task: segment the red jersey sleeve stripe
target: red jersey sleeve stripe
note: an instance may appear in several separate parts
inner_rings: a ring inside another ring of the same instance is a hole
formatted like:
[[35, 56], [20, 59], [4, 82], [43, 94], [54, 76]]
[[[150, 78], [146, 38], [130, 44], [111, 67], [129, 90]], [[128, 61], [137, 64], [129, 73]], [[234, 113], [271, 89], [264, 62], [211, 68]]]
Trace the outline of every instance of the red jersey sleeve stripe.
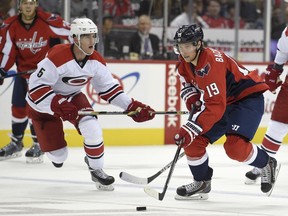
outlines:
[[123, 88], [118, 84], [115, 85], [111, 88], [109, 89], [105, 92], [100, 92], [99, 95], [102, 99], [109, 102], [109, 103], [120, 94], [124, 93], [123, 92]]
[[39, 103], [50, 95], [54, 93], [54, 91], [50, 88], [52, 87], [44, 85], [40, 85], [34, 88], [29, 91], [29, 96], [32, 101], [36, 104], [38, 104]]

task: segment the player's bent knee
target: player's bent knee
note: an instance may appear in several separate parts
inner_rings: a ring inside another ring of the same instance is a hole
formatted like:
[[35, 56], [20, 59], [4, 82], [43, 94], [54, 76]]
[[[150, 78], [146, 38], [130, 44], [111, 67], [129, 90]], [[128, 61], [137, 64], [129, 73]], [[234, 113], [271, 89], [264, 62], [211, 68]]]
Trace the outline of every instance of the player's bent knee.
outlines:
[[88, 116], [84, 118], [79, 122], [78, 127], [81, 133], [81, 134], [84, 138], [84, 140], [85, 144], [90, 145], [97, 145], [103, 142], [103, 139], [102, 130], [96, 118], [89, 116]]
[[209, 140], [206, 138], [202, 136], [197, 136], [193, 141], [191, 145], [190, 145], [184, 149], [186, 155], [191, 158], [198, 158], [203, 156], [206, 152], [206, 148], [209, 143]]
[[242, 162], [246, 160], [251, 152], [252, 148], [252, 144], [248, 141], [245, 141], [242, 137], [235, 135], [228, 135], [227, 138], [226, 142], [224, 144], [224, 148], [228, 157], [234, 160], [236, 160], [240, 162]]
[[46, 152], [47, 157], [53, 162], [61, 164], [59, 163], [61, 163], [65, 162], [68, 156], [68, 151], [67, 147], [63, 147], [63, 148], [48, 152]]
[[26, 107], [16, 107], [12, 105], [12, 115], [14, 118], [18, 118], [20, 119], [24, 118], [28, 116], [28, 113]]

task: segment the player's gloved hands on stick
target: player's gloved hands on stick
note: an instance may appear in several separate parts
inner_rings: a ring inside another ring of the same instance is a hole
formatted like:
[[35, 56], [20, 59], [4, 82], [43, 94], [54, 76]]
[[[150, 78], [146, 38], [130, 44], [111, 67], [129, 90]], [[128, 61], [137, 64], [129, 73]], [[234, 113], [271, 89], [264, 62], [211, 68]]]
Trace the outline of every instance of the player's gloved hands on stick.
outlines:
[[269, 87], [271, 92], [275, 92], [275, 91], [278, 87], [282, 85], [282, 82], [279, 77], [283, 71], [283, 68], [275, 68], [273, 64], [270, 64], [266, 69], [267, 71], [265, 77], [265, 82]]
[[0, 67], [0, 85], [3, 85], [4, 81], [4, 78], [7, 74], [2, 67], [1, 69]]
[[180, 95], [181, 97], [184, 101], [188, 110], [191, 112], [191, 108], [193, 104], [194, 107], [193, 113], [195, 113], [201, 109], [201, 106], [202, 104], [200, 100], [201, 93], [193, 86], [189, 86], [185, 87], [181, 90]]
[[185, 148], [189, 146], [193, 141], [203, 130], [196, 122], [189, 120], [185, 123], [187, 124], [182, 125], [179, 131], [175, 136], [174, 138], [176, 145], [182, 145], [183, 148]]
[[56, 117], [61, 117], [63, 121], [68, 120], [76, 120], [78, 117], [78, 110], [76, 106], [70, 102], [67, 101], [66, 98], [65, 98], [60, 95], [55, 95], [51, 102], [51, 109]]
[[128, 116], [129, 116], [136, 122], [142, 122], [150, 120], [154, 118], [155, 116], [155, 110], [151, 108], [151, 107], [133, 99], [132, 98], [132, 102], [129, 105], [126, 111], [127, 113], [128, 111]]

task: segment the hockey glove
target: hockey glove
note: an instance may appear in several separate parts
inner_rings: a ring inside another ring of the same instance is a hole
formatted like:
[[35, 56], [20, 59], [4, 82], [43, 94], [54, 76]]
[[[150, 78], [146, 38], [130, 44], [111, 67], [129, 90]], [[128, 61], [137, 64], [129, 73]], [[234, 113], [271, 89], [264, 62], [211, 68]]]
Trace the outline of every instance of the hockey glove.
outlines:
[[183, 148], [185, 148], [189, 146], [193, 141], [203, 130], [197, 123], [189, 120], [185, 123], [187, 124], [182, 125], [179, 131], [175, 136], [174, 138], [176, 145], [182, 145]]
[[142, 102], [137, 101], [133, 99], [132, 100], [132, 101], [128, 107], [126, 111], [127, 113], [128, 111], [128, 116], [132, 117], [132, 119], [136, 122], [142, 122], [150, 120], [154, 118], [155, 116], [155, 110], [151, 108], [151, 107], [141, 103]]
[[3, 68], [0, 68], [0, 85], [3, 85], [4, 81], [4, 77], [6, 76], [6, 73]]
[[279, 77], [283, 71], [283, 68], [278, 68], [276, 69], [273, 64], [270, 64], [266, 69], [267, 71], [265, 77], [265, 82], [269, 87], [271, 92], [275, 93], [275, 91], [278, 87], [282, 85], [282, 82], [280, 78]]
[[188, 110], [191, 111], [191, 108], [193, 104], [194, 106], [194, 113], [200, 110], [201, 108], [202, 102], [200, 100], [201, 93], [194, 87], [192, 86], [188, 86], [186, 87], [185, 87], [181, 90], [180, 95], [183, 100], [185, 103]]
[[78, 111], [77, 107], [73, 104], [69, 102], [63, 97], [60, 95], [55, 95], [51, 102], [51, 109], [56, 117], [61, 117], [63, 121], [69, 120], [67, 121], [76, 120], [78, 117]]

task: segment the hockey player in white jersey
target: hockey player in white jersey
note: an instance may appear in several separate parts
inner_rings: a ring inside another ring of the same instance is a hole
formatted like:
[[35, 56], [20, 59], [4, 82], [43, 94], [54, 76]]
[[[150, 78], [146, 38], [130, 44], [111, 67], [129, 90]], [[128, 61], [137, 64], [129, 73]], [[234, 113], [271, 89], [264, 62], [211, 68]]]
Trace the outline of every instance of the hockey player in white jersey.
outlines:
[[[271, 116], [267, 130], [262, 142], [261, 147], [263, 149], [272, 157], [274, 157], [279, 149], [284, 138], [288, 132], [288, 117], [287, 113], [288, 107], [288, 77], [287, 74], [284, 83], [281, 81], [280, 76], [283, 71], [283, 67], [288, 60], [288, 28], [286, 27], [283, 31], [279, 40], [277, 44], [277, 52], [273, 64], [268, 65], [267, 70], [265, 77], [265, 82], [269, 87], [271, 92], [276, 93], [276, 89], [281, 86], [281, 88], [277, 96]], [[246, 178], [245, 183], [248, 184], [254, 184], [261, 175], [262, 170], [258, 168], [254, 168], [245, 174]]]
[[113, 190], [114, 177], [108, 175], [103, 171], [104, 153], [104, 143], [102, 134], [102, 130], [97, 119], [92, 116], [79, 116], [77, 111], [91, 111], [93, 110], [85, 95], [80, 90], [90, 81], [95, 90], [102, 99], [127, 111], [138, 111], [132, 117], [135, 122], [143, 122], [153, 119], [155, 115], [155, 111], [148, 106], [138, 101], [131, 98], [125, 93], [117, 80], [113, 78], [111, 73], [107, 67], [104, 59], [94, 48], [99, 39], [97, 26], [88, 18], [80, 18], [74, 20], [71, 25], [71, 35], [73, 38], [73, 44], [64, 44], [58, 45], [51, 49], [45, 59], [40, 62], [37, 69], [30, 77], [28, 93], [26, 99], [30, 107], [29, 112], [37, 134], [42, 151], [47, 153], [47, 157], [51, 160], [54, 166], [58, 168], [62, 166], [67, 157], [67, 144], [64, 138], [63, 126], [62, 121], [67, 120], [73, 124], [84, 138], [85, 161], [90, 171], [92, 179], [99, 190]]

